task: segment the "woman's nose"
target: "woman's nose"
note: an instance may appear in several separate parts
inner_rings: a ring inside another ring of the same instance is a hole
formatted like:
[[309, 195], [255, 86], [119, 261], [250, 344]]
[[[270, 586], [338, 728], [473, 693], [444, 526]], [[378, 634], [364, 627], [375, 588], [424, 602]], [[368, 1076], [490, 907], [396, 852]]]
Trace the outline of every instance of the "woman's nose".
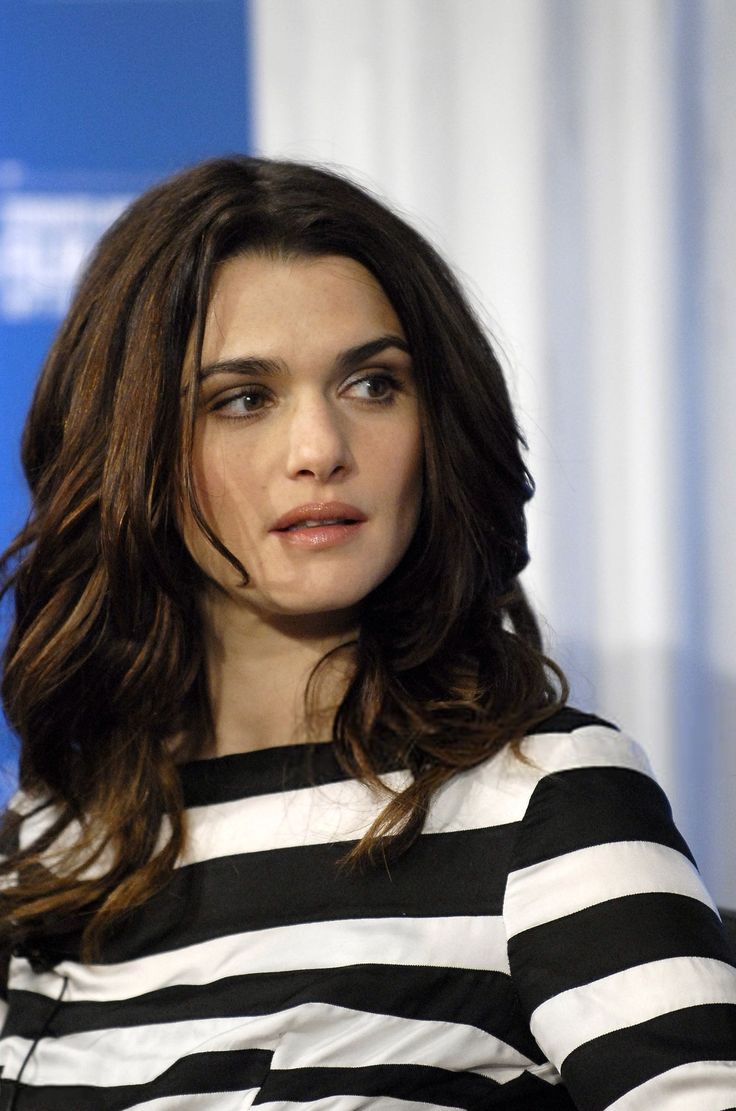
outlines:
[[352, 462], [346, 427], [339, 414], [328, 400], [321, 398], [307, 401], [295, 407], [290, 419], [287, 464], [287, 469], [290, 477], [312, 477], [324, 482], [350, 469]]

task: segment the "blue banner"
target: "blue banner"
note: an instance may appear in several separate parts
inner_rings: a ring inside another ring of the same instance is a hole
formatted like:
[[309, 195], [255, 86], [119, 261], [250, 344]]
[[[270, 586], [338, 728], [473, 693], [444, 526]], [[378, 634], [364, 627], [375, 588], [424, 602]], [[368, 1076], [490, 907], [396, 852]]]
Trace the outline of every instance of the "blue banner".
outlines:
[[[28, 508], [18, 458], [20, 432], [40, 363], [67, 306], [79, 269], [94, 242], [135, 194], [167, 174], [208, 156], [250, 149], [246, 0], [0, 0], [0, 239], [0, 546], [5, 547], [23, 521]], [[13, 785], [15, 746], [7, 728], [0, 727], [0, 801]]]

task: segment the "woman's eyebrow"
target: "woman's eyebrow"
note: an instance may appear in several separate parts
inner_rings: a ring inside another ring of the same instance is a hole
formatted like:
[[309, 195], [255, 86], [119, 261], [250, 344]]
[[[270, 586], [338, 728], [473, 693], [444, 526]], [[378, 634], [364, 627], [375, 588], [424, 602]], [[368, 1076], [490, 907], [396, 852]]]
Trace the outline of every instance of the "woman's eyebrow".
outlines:
[[202, 367], [198, 376], [200, 381], [218, 373], [238, 373], [244, 375], [275, 376], [288, 374], [286, 365], [280, 360], [252, 356], [254, 357], [237, 357], [230, 359], [220, 360]]
[[[282, 360], [255, 356], [239, 357], [219, 361], [203, 366], [199, 373], [200, 381], [218, 373], [236, 373], [244, 375], [256, 375], [269, 377], [287, 374], [289, 369]], [[336, 370], [347, 373], [389, 348], [395, 348], [410, 356], [410, 351], [406, 340], [398, 335], [386, 334], [368, 342], [349, 348], [339, 354], [335, 361]]]
[[397, 335], [391, 334], [386, 334], [376, 339], [348, 349], [340, 354], [336, 360], [336, 368], [346, 373], [357, 368], [361, 365], [389, 348], [395, 348], [410, 356], [409, 347], [405, 339]]

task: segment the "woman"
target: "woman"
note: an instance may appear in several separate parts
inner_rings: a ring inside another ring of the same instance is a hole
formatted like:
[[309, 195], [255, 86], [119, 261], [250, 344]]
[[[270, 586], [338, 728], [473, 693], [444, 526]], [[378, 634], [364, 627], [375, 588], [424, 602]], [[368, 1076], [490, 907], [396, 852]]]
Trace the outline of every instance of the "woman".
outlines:
[[537, 627], [517, 580], [527, 561], [524, 506], [533, 490], [500, 366], [444, 263], [415, 232], [356, 186], [309, 166], [234, 157], [203, 164], [138, 199], [102, 240], [43, 370], [22, 447], [34, 514], [6, 557], [16, 604], [2, 687], [7, 715], [22, 741], [21, 789], [6, 823], [2, 929], [10, 960], [7, 1016], [0, 1047], [5, 1105], [42, 1109], [231, 1109], [254, 1105], [321, 1108], [725, 1108], [736, 1104], [736, 972], [716, 914], [639, 749], [611, 726], [565, 707], [565, 679], [542, 654]]

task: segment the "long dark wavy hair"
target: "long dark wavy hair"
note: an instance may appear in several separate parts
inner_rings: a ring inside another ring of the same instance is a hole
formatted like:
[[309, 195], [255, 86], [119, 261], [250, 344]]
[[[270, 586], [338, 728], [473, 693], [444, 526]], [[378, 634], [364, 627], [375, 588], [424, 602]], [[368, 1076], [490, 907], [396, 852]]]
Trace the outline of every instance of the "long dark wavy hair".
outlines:
[[512, 744], [565, 700], [565, 677], [543, 656], [538, 627], [517, 580], [528, 559], [524, 510], [533, 489], [500, 363], [449, 269], [425, 240], [370, 194], [331, 172], [304, 164], [235, 156], [203, 163], [148, 191], [103, 236], [43, 367], [24, 432], [22, 458], [33, 504], [30, 519], [3, 557], [3, 590], [13, 592], [14, 620], [5, 651], [2, 694], [6, 715], [21, 742], [20, 780], [24, 809], [44, 808], [39, 836], [13, 841], [14, 814], [6, 816], [7, 858], [0, 867], [0, 936], [6, 948], [60, 931], [71, 921], [82, 922], [85, 955], [94, 954], [107, 930], [165, 883], [186, 839], [181, 787], [170, 739], [178, 735], [204, 740], [210, 723], [198, 604], [203, 578], [182, 541], [178, 525], [183, 504], [217, 549], [239, 567], [203, 518], [191, 480], [191, 449], [197, 401], [194, 389], [181, 394], [181, 373], [190, 336], [198, 365], [212, 278], [223, 260], [252, 251], [279, 257], [341, 255], [358, 261], [376, 277], [400, 319], [413, 357], [424, 436], [424, 493], [416, 535], [398, 567], [363, 603], [353, 674], [333, 722], [337, 756], [348, 771], [373, 784], [387, 759], [411, 770], [410, 786], [390, 799], [373, 826], [348, 856], [357, 861], [406, 850], [421, 830], [432, 795], [448, 778]]

